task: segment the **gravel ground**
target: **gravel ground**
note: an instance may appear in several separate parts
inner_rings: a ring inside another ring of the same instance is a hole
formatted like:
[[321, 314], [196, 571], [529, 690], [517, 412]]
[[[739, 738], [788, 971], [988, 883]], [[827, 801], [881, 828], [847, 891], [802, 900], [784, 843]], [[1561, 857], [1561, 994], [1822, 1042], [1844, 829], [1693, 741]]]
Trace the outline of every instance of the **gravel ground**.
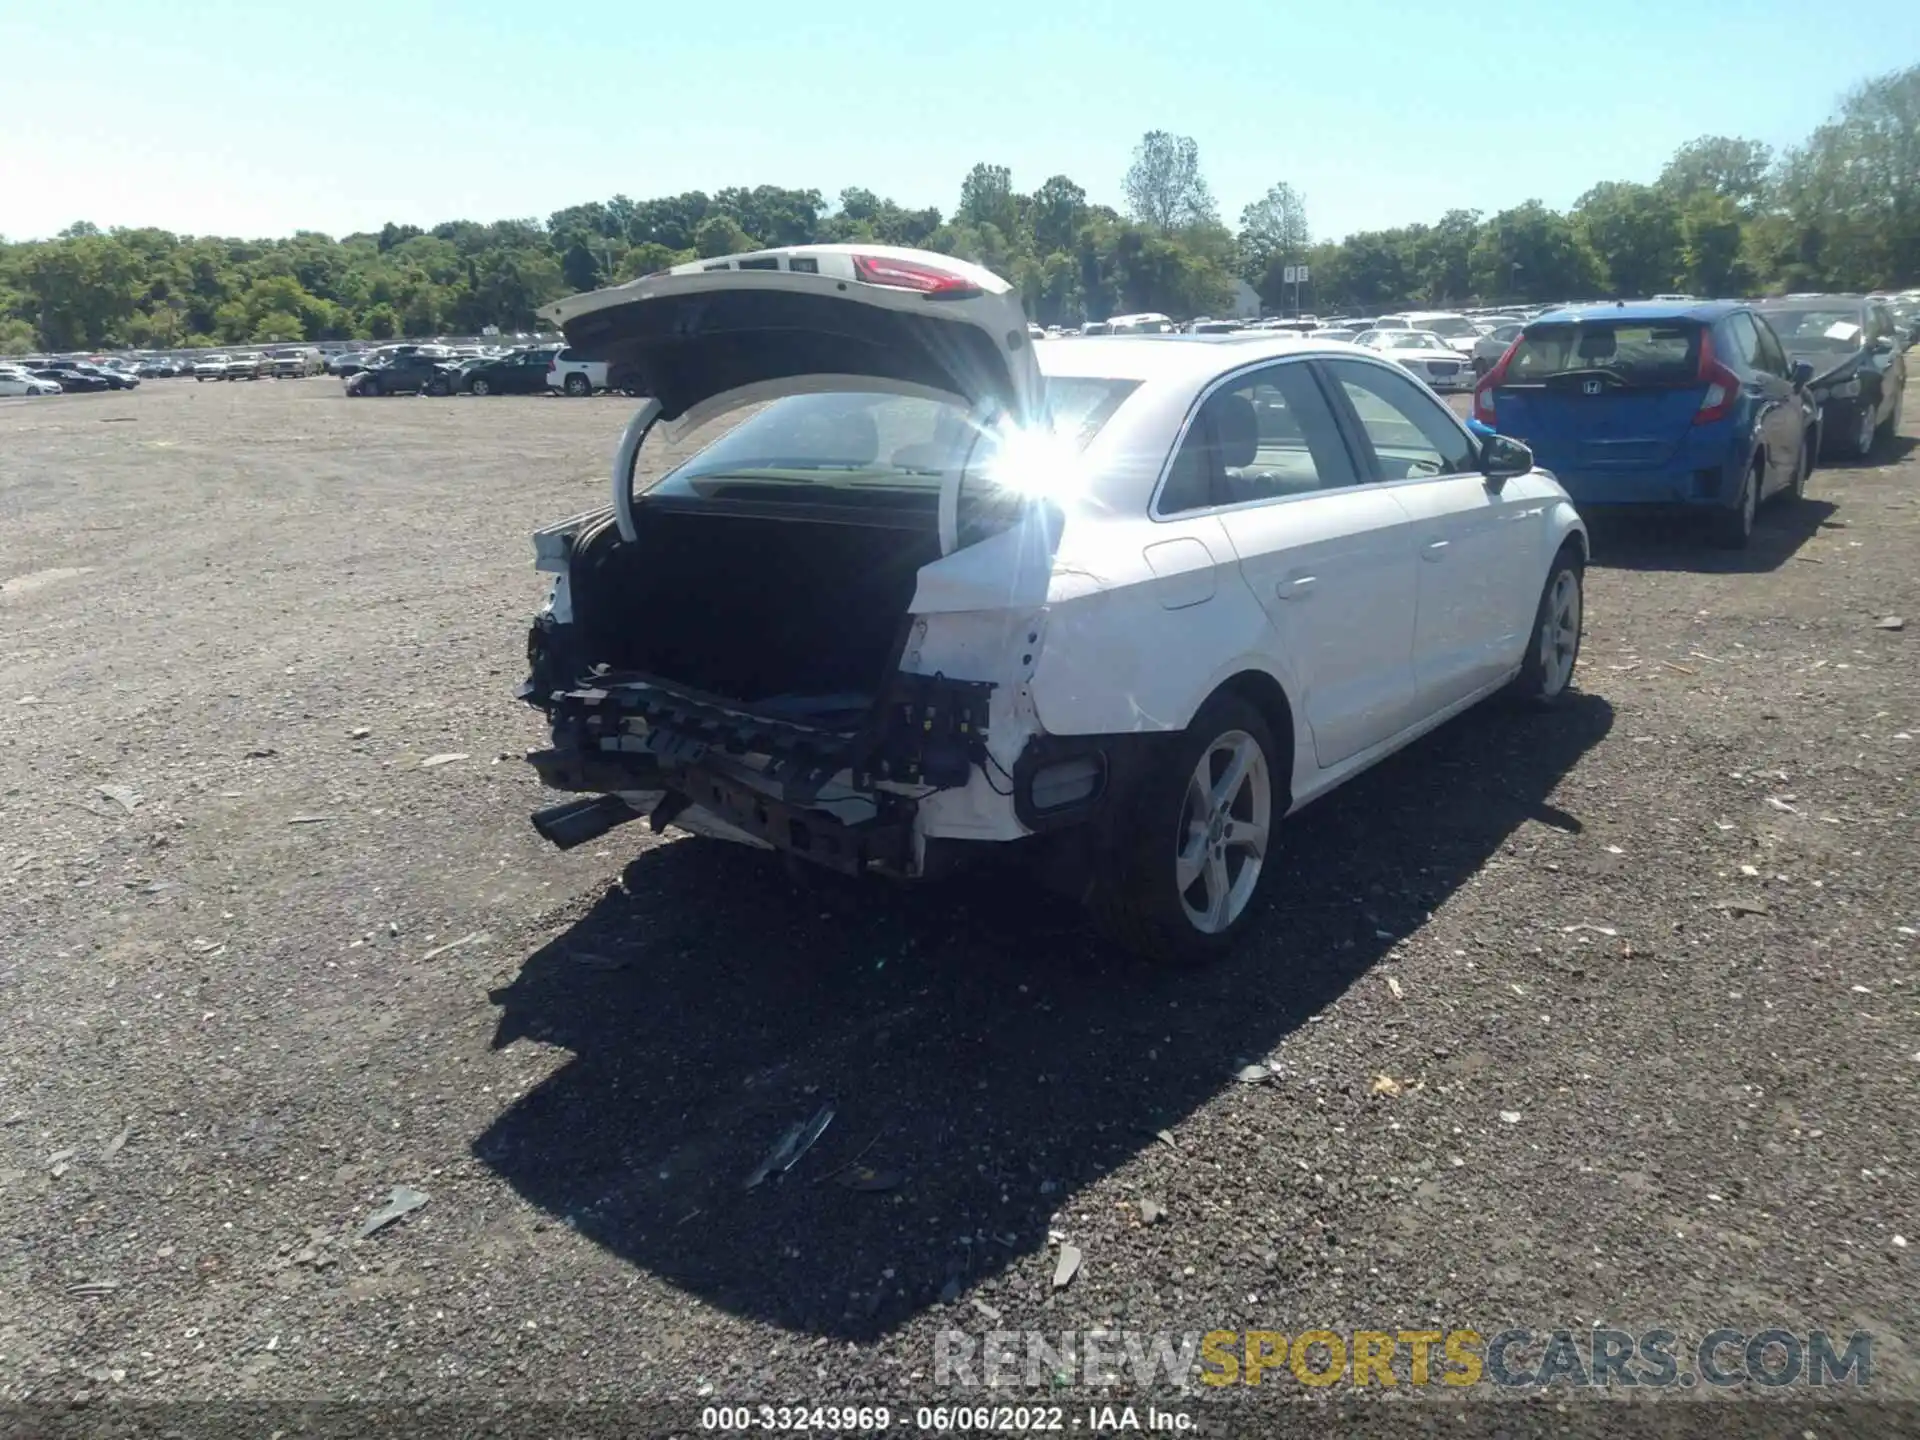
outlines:
[[[1737, 558], [1643, 530], [1598, 535], [1579, 697], [1555, 715], [1469, 714], [1293, 822], [1270, 918], [1239, 955], [1200, 976], [1155, 973], [1111, 952], [1024, 885], [979, 882], [915, 896], [793, 879], [769, 856], [630, 828], [563, 856], [525, 824], [543, 796], [516, 757], [543, 737], [514, 698], [536, 583], [528, 530], [598, 503], [625, 402], [531, 399], [350, 401], [320, 380], [240, 386], [155, 382], [132, 394], [0, 403], [0, 779], [7, 823], [0, 835], [0, 1397], [743, 1397], [781, 1402], [926, 1393], [938, 1330], [1661, 1326], [1873, 1330], [1875, 1391], [1919, 1399], [1917, 1236], [1915, 734], [1920, 732], [1920, 395], [1881, 463], [1819, 471], [1803, 505], [1766, 514], [1758, 547]], [[794, 1170], [749, 1191], [741, 1182], [783, 1130], [831, 1100], [833, 1123]], [[361, 1239], [397, 1185], [425, 1193], [424, 1207]], [[1083, 1257], [1069, 1284], [1053, 1283], [1064, 1246]]]

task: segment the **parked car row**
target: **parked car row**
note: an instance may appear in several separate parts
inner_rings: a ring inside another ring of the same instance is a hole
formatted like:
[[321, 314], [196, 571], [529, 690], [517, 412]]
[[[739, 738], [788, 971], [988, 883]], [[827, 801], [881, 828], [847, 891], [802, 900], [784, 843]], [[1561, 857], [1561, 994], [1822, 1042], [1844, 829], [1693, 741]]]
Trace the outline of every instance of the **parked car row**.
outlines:
[[469, 394], [477, 396], [554, 393], [581, 398], [609, 389], [608, 368], [604, 362], [583, 358], [561, 345], [531, 345], [501, 352], [462, 355], [445, 347], [405, 343], [337, 362], [349, 395], [360, 397]]
[[22, 361], [0, 364], [0, 395], [41, 395], [63, 393], [84, 393], [138, 388], [142, 379], [129, 367], [45, 357], [30, 357]]

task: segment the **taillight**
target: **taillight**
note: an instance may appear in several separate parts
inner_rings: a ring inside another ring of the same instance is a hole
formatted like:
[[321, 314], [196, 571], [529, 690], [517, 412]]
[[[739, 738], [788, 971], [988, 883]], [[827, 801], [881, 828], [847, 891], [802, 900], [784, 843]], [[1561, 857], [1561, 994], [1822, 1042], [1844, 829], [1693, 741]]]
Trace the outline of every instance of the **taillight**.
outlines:
[[964, 277], [941, 269], [891, 257], [856, 255], [852, 257], [856, 278], [865, 283], [910, 290], [928, 294], [964, 295], [978, 293], [978, 285]]
[[1710, 331], [1701, 331], [1699, 380], [1707, 386], [1692, 423], [1696, 425], [1712, 424], [1725, 419], [1731, 412], [1739, 393], [1740, 381], [1738, 376], [1715, 358]]
[[1473, 408], [1474, 418], [1491, 427], [1495, 424], [1495, 404], [1493, 391], [1502, 384], [1510, 361], [1522, 340], [1518, 336], [1475, 386]]

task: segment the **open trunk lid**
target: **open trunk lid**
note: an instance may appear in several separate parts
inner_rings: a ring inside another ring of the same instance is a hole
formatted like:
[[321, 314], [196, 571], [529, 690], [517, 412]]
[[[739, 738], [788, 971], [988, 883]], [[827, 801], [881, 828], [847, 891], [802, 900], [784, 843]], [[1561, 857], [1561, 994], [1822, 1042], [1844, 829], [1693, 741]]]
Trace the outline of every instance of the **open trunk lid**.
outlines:
[[1009, 283], [983, 268], [934, 252], [868, 245], [802, 245], [696, 261], [624, 285], [569, 297], [544, 310], [582, 357], [606, 361], [610, 388], [635, 390], [659, 401], [659, 418], [672, 423], [698, 407], [711, 414], [719, 397], [771, 398], [791, 386], [821, 387], [822, 383], [939, 395], [973, 408], [1001, 410], [1022, 423], [1035, 413], [1042, 384], [1029, 337], [1027, 318]]

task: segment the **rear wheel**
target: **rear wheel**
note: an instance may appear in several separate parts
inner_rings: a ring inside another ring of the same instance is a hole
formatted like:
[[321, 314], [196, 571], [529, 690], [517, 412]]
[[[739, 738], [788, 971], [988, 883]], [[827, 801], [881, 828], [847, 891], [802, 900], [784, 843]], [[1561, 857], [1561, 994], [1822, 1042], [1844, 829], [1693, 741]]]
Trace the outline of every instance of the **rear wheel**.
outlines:
[[370, 397], [379, 397], [382, 392], [382, 386], [379, 380], [370, 377], [362, 381], [358, 390], [359, 394]]
[[1248, 926], [1272, 868], [1267, 864], [1273, 832], [1285, 807], [1277, 767], [1286, 763], [1260, 710], [1236, 694], [1221, 693], [1209, 700], [1139, 791], [1124, 817], [1114, 871], [1101, 879], [1092, 904], [1097, 922], [1115, 941], [1149, 960], [1193, 965], [1229, 949]]
[[1762, 474], [1760, 465], [1757, 461], [1746, 476], [1740, 497], [1735, 506], [1716, 515], [1713, 524], [1713, 537], [1715, 544], [1722, 548], [1742, 550], [1749, 546], [1753, 535], [1757, 514]]
[[591, 394], [592, 388], [591, 382], [586, 375], [576, 372], [566, 376], [563, 387], [566, 394], [575, 397], [587, 396]]
[[491, 385], [485, 378], [477, 377], [471, 381], [470, 390], [473, 395], [483, 397], [491, 393]]
[[435, 397], [444, 397], [450, 394], [450, 385], [445, 379], [435, 379], [427, 383], [426, 394]]
[[1859, 419], [1851, 439], [1850, 453], [1853, 458], [1865, 460], [1871, 456], [1877, 440], [1876, 407], [1863, 397], [1861, 401]]
[[1511, 695], [1527, 705], [1550, 706], [1560, 703], [1571, 688], [1582, 639], [1583, 601], [1583, 569], [1577, 549], [1571, 544], [1558, 552], [1537, 606], [1532, 636], [1521, 670], [1512, 683]]

